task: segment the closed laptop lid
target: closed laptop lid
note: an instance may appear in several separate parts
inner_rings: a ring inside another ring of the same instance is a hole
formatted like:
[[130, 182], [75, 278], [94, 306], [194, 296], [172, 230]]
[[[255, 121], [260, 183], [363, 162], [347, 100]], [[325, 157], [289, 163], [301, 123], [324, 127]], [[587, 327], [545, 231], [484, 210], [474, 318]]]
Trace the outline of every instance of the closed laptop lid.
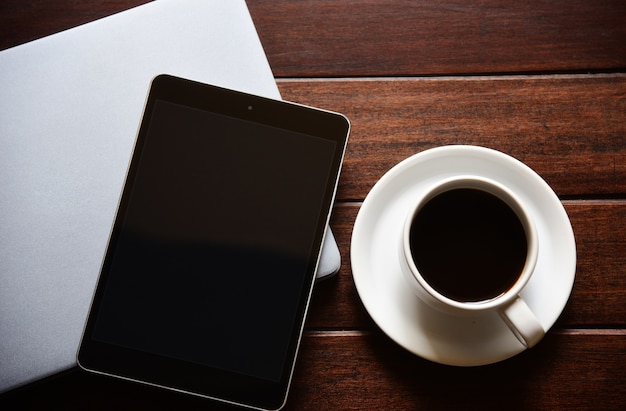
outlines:
[[[72, 367], [76, 364], [76, 352], [99, 271], [150, 82], [158, 74], [165, 73], [277, 99], [280, 95], [244, 0], [159, 0], [82, 26], [0, 52], [0, 231], [0, 392], [13, 388]], [[328, 271], [338, 269], [339, 255], [331, 233], [332, 246], [325, 245], [323, 253], [331, 257], [321, 267]]]

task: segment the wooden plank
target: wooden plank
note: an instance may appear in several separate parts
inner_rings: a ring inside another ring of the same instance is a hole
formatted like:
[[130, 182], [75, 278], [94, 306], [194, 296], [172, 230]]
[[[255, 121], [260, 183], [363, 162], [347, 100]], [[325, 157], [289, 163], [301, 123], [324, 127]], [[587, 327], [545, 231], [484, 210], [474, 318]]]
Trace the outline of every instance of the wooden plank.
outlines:
[[283, 98], [343, 113], [352, 121], [352, 129], [338, 194], [340, 200], [361, 200], [381, 176], [401, 160], [426, 149], [449, 144], [473, 144], [497, 149], [520, 159], [536, 171], [562, 196], [605, 196], [626, 192], [626, 74], [605, 75], [480, 77], [468, 78], [438, 78], [278, 81]]
[[[626, 324], [626, 278], [623, 267], [626, 267], [626, 200], [618, 201], [565, 201], [565, 207], [572, 223], [577, 243], [577, 272], [573, 291], [568, 304], [554, 328], [573, 327], [596, 327], [623, 328]], [[363, 307], [353, 282], [350, 260], [350, 249], [352, 230], [360, 205], [356, 203], [343, 203], [337, 205], [334, 210], [331, 223], [342, 257], [342, 268], [336, 277], [316, 285], [307, 325], [309, 330], [344, 329], [372, 329], [377, 328]]]
[[626, 5], [623, 1], [564, 0], [546, 1], [485, 0], [478, 3], [461, 0], [429, 1], [404, 0], [391, 2], [383, 0], [360, 1], [332, 0], [309, 2], [286, 0], [262, 1], [248, 0], [248, 5], [275, 75], [282, 77], [338, 76], [434, 75], [468, 73], [552, 72], [591, 70], [622, 70], [626, 65]]
[[[288, 401], [285, 410], [316, 410], [477, 409], [509, 409], [514, 408], [540, 410], [563, 409], [621, 409], [626, 393], [626, 369], [623, 354], [626, 350], [626, 335], [622, 332], [580, 333], [567, 331], [549, 335], [533, 349], [500, 363], [482, 367], [459, 368], [439, 365], [422, 359], [402, 349], [378, 331], [370, 332], [318, 332], [305, 334]], [[0, 409], [23, 409], [108, 410], [112, 409], [189, 410], [234, 410], [239, 408], [224, 406], [199, 398], [87, 373], [74, 369], [64, 375], [0, 396]]]
[[[431, 75], [473, 73], [590, 71], [623, 70], [626, 66], [626, 3], [620, 0], [531, 1], [489, 0], [480, 3], [452, 0], [440, 2], [407, 0], [390, 2], [383, 0], [358, 1], [332, 0], [309, 2], [286, 0], [247, 0], [248, 6], [275, 74], [279, 77], [413, 75]], [[0, 4], [0, 50], [86, 23], [146, 2], [146, 0], [109, 0], [96, 2], [3, 0]]]
[[550, 410], [557, 409], [620, 409], [626, 396], [626, 366], [623, 354], [626, 350], [626, 336], [622, 334], [610, 335], [579, 335], [561, 334], [549, 335], [534, 348], [506, 361], [489, 366], [464, 368], [443, 366], [423, 360], [405, 351], [380, 333], [341, 335], [318, 334], [305, 339], [287, 409], [301, 410], [340, 409], [379, 410], [423, 409], [427, 410], [508, 409]]
[[571, 221], [577, 242], [577, 277], [570, 302], [560, 322], [569, 326], [626, 327], [626, 277], [623, 272], [626, 265], [626, 201], [614, 201], [612, 202], [566, 202], [565, 206]]

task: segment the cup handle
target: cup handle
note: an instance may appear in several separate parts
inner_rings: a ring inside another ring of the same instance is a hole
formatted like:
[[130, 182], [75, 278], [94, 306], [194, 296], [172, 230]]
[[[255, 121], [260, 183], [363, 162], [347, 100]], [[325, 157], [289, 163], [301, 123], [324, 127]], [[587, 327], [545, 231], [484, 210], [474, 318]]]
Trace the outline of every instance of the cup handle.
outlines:
[[545, 334], [545, 331], [534, 314], [523, 299], [518, 296], [513, 302], [500, 311], [501, 317], [521, 343], [527, 348], [531, 348], [541, 340]]

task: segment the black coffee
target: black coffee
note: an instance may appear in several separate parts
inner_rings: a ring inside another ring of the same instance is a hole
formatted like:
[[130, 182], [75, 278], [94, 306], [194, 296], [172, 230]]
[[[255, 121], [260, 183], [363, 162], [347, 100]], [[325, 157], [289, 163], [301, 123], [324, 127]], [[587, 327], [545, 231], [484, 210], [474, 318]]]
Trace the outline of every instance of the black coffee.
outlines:
[[497, 197], [481, 190], [460, 188], [451, 190], [438, 195], [426, 203], [418, 213], [412, 224], [410, 231], [410, 244], [414, 262], [425, 280], [438, 292], [451, 299], [463, 302], [472, 302], [492, 299], [502, 294], [512, 287], [519, 277], [525, 264], [527, 251], [527, 243], [523, 226], [513, 210], [505, 203]]

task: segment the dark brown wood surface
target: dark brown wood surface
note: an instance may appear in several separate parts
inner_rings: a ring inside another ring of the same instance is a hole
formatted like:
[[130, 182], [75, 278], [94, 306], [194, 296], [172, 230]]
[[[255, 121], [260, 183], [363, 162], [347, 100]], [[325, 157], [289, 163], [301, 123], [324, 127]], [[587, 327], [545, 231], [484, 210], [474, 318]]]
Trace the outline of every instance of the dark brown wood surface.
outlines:
[[528, 76], [441, 77], [390, 79], [278, 80], [283, 98], [342, 112], [351, 119], [352, 129], [338, 195], [340, 200], [363, 199], [376, 181], [389, 169], [401, 160], [425, 149], [447, 144], [476, 144], [500, 150], [521, 160], [538, 172], [560, 196], [605, 196], [626, 191], [626, 74]]
[[[444, 1], [248, 0], [248, 5], [284, 99], [346, 113], [353, 125], [331, 223], [344, 261], [339, 275], [316, 286], [287, 410], [502, 409], [624, 409], [626, 393], [626, 2], [582, 0], [569, 1], [455, 0]], [[547, 181], [563, 201], [574, 228], [577, 245], [577, 275], [571, 298], [558, 322], [538, 346], [504, 362], [482, 367], [461, 368], [437, 365], [410, 354], [388, 339], [369, 318], [354, 287], [349, 256], [352, 227], [363, 200], [376, 181], [400, 160], [426, 149], [446, 144], [476, 144], [501, 150], [527, 163]], [[64, 374], [0, 396], [0, 409], [231, 409], [208, 401], [71, 370]], [[138, 0], [110, 0], [98, 2], [3, 0], [0, 4], [0, 49], [7, 48], [141, 4]]]
[[251, 1], [247, 1], [275, 74], [279, 77], [394, 76], [529, 72], [552, 72], [620, 69], [626, 67], [626, 4], [619, 0], [566, 0], [546, 1], [484, 0], [478, 1], [456, 0], [394, 0], [295, 1], [291, 0]]

